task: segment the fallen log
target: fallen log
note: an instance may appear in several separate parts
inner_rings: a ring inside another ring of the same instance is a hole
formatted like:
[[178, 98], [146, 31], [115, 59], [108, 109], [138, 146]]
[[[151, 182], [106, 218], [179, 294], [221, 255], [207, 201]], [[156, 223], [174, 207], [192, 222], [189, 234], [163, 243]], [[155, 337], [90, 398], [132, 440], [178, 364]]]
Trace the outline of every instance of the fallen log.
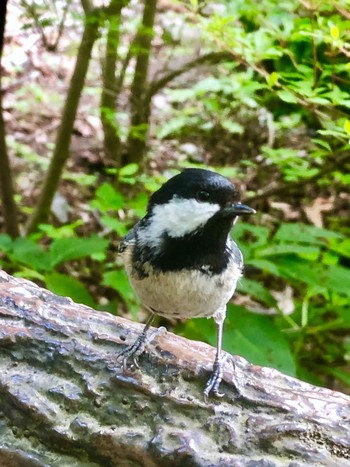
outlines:
[[221, 389], [225, 394], [224, 398], [204, 401], [202, 392], [214, 359], [215, 349], [203, 343], [191, 341], [168, 332], [158, 338], [148, 353], [140, 358], [140, 370], [130, 367], [124, 372], [116, 356], [125, 344], [133, 342], [143, 325], [73, 303], [69, 298], [60, 297], [25, 280], [13, 278], [0, 270], [0, 466], [9, 467], [48, 466], [52, 467], [139, 466], [235, 466], [239, 467], [308, 466], [350, 466], [350, 397], [327, 389], [316, 387], [285, 375], [273, 369], [250, 365], [243, 357], [227, 355]]

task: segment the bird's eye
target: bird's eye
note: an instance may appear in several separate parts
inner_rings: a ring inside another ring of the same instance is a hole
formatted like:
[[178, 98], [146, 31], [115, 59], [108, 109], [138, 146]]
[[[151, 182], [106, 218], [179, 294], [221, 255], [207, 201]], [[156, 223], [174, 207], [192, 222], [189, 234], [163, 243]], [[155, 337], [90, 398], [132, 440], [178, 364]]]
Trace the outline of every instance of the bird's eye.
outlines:
[[204, 190], [199, 190], [201, 191], [198, 191], [196, 196], [198, 201], [207, 201], [209, 199], [210, 195], [210, 193]]

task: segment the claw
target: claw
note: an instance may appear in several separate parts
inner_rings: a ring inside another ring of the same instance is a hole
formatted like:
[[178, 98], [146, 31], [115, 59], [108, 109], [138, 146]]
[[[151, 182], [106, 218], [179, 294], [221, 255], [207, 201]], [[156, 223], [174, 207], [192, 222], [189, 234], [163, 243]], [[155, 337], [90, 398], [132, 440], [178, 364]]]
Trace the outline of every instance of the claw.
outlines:
[[223, 377], [222, 361], [217, 359], [214, 363], [213, 372], [203, 392], [205, 401], [206, 401], [210, 394], [212, 394], [215, 396], [220, 398], [224, 396], [224, 394], [219, 392], [218, 389]]
[[140, 355], [145, 351], [146, 334], [141, 333], [134, 343], [123, 350], [117, 354], [116, 358], [117, 360], [123, 357], [123, 363], [122, 363], [124, 373], [126, 370], [126, 366], [127, 360], [131, 358], [135, 367], [139, 369], [138, 359]]
[[163, 326], [155, 330], [148, 336], [147, 332], [153, 320], [154, 316], [153, 313], [145, 325], [145, 327], [134, 343], [118, 353], [116, 359], [123, 357], [123, 361], [122, 363], [124, 373], [126, 370], [126, 365], [128, 360], [131, 359], [135, 367], [139, 369], [138, 359], [144, 352], [148, 344], [154, 340], [158, 336], [164, 333], [166, 330]]

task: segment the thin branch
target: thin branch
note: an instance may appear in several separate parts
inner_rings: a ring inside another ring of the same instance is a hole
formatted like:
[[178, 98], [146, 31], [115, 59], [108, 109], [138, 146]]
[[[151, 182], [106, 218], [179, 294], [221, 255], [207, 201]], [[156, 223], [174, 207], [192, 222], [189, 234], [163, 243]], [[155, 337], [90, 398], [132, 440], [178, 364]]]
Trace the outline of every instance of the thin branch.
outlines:
[[47, 50], [48, 46], [48, 42], [43, 28], [41, 24], [40, 19], [36, 11], [36, 6], [29, 3], [25, 0], [21, 0], [21, 2], [24, 7], [32, 17], [36, 28], [41, 37], [42, 43]]
[[67, 0], [64, 7], [62, 17], [59, 25], [56, 39], [53, 45], [52, 44], [52, 49], [53, 51], [57, 50], [59, 42], [62, 36], [67, 15], [69, 8], [72, 2], [72, 0]]
[[117, 78], [116, 85], [117, 92], [119, 93], [123, 85], [125, 79], [126, 71], [131, 59], [133, 56], [133, 47], [134, 41], [132, 41], [129, 48], [127, 53], [124, 59], [121, 63], [121, 67]]
[[172, 71], [162, 77], [158, 80], [150, 84], [147, 94], [146, 99], [150, 99], [158, 92], [162, 89], [170, 82], [179, 76], [189, 71], [195, 67], [199, 65], [205, 64], [209, 64], [213, 65], [225, 61], [232, 60], [232, 54], [229, 52], [211, 52], [207, 54], [196, 58], [188, 62], [180, 68]]

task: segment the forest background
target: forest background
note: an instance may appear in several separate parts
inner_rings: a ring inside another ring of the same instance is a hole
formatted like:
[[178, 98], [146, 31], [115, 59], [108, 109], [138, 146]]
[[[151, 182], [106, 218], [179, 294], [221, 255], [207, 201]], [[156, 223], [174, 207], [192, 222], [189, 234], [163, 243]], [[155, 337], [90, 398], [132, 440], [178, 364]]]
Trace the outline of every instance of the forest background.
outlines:
[[[1, 2], [1, 36], [0, 179], [0, 266], [8, 272], [35, 281], [53, 291], [100, 310], [140, 320], [145, 318], [116, 254], [119, 240], [145, 212], [148, 196], [170, 177], [185, 167], [209, 167], [236, 181], [242, 192], [242, 200], [258, 210], [256, 215], [236, 225], [232, 234], [245, 255], [246, 273], [230, 306], [224, 334], [224, 350], [244, 356], [254, 364], [270, 366], [315, 384], [350, 393], [350, 244], [349, 235], [350, 133], [350, 0], [289, 0], [182, 1], [170, 0], [80, 0], [12, 0]], [[162, 323], [179, 334], [215, 344], [215, 329], [210, 320], [200, 319]]]

